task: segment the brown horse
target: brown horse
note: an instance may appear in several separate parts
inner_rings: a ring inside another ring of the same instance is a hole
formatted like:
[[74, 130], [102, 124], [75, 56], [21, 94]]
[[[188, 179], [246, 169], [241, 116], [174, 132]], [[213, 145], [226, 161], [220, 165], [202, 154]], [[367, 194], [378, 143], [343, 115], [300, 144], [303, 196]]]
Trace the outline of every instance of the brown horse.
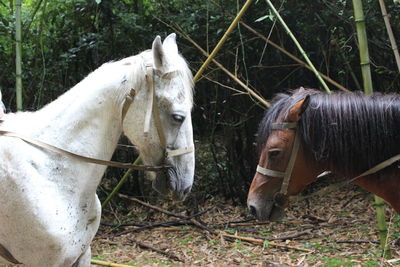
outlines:
[[288, 94], [278, 94], [260, 124], [258, 132], [258, 147], [260, 155], [258, 166], [249, 191], [247, 203], [251, 212], [261, 220], [278, 220], [284, 215], [284, 209], [288, 203], [288, 196], [295, 195], [301, 192], [307, 185], [316, 180], [318, 175], [325, 171], [330, 171], [347, 179], [384, 199], [393, 207], [396, 212], [400, 214], [400, 166], [397, 161], [381, 170], [369, 175], [353, 179], [378, 164], [390, 158], [398, 160], [400, 151], [400, 95], [394, 94], [381, 95], [377, 93], [368, 96], [361, 93], [340, 93], [328, 94], [311, 89], [300, 88]]

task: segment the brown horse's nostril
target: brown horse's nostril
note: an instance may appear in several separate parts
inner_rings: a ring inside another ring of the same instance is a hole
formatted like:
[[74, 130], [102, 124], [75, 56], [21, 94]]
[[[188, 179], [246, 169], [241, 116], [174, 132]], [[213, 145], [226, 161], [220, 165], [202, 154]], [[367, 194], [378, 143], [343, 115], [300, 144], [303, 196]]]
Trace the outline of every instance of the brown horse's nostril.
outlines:
[[250, 212], [253, 216], [257, 216], [257, 212], [255, 207], [251, 205], [249, 205], [249, 208]]

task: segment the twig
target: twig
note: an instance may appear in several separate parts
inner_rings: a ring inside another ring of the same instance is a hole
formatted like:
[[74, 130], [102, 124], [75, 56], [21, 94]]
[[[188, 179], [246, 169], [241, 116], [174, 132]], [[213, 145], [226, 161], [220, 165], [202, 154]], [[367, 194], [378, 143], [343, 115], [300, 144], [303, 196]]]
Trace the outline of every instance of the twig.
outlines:
[[188, 226], [189, 225], [193, 225], [193, 223], [188, 221], [173, 221], [169, 222], [165, 222], [152, 224], [135, 228], [131, 229], [129, 229], [116, 233], [109, 237], [115, 237], [135, 232], [139, 232], [143, 230], [150, 229], [158, 227], [165, 227], [180, 226], [184, 225]]
[[217, 234], [217, 232], [210, 228], [209, 228], [206, 226], [202, 224], [193, 218], [189, 220], [191, 221], [190, 222], [194, 223], [193, 224], [201, 229], [205, 230], [213, 234]]
[[291, 234], [275, 237], [270, 237], [272, 238], [266, 237], [255, 237], [257, 238], [264, 239], [270, 241], [285, 240], [289, 240], [294, 239], [307, 234], [309, 234], [315, 229], [308, 229], [303, 231], [302, 231]]
[[380, 242], [379, 241], [367, 240], [343, 240], [339, 241], [335, 241], [335, 243], [342, 244], [342, 243], [357, 244], [363, 244], [367, 243], [380, 244]]
[[[212, 62], [215, 64], [223, 71], [232, 79], [245, 89], [251, 97], [253, 97], [259, 101], [260, 103], [266, 107], [270, 107], [270, 103], [245, 84], [232, 73], [228, 70], [220, 63], [216, 60], [212, 58]], [[185, 32], [177, 25], [171, 25], [156, 17], [154, 18], [176, 31], [182, 34], [184, 38], [185, 38], [195, 46], [204, 56], [208, 58], [209, 57], [209, 53], [208, 53], [198, 44]]]
[[118, 196], [124, 199], [126, 199], [132, 201], [149, 208], [171, 216], [183, 219], [187, 219], [188, 217], [186, 216], [174, 213], [161, 208], [150, 204], [142, 201], [136, 198], [132, 197], [122, 194], [118, 193]]
[[184, 261], [177, 256], [171, 252], [166, 251], [152, 246], [148, 244], [141, 242], [131, 238], [127, 239], [131, 242], [135, 243], [140, 247], [146, 249], [148, 249], [163, 255], [173, 260], [182, 262]]
[[[221, 235], [225, 238], [229, 238], [236, 239], [248, 242], [260, 244], [264, 244], [264, 243], [269, 240], [258, 239], [247, 237], [238, 236], [229, 234], [222, 233]], [[311, 250], [303, 248], [296, 247], [288, 245], [281, 244], [273, 242], [267, 242], [268, 246], [272, 246], [282, 248], [296, 250], [306, 252], [313, 252], [313, 250]]]
[[[130, 243], [134, 243], [140, 247], [146, 249], [148, 249], [154, 251], [174, 260], [182, 262], [182, 260], [171, 252], [168, 252], [144, 243], [131, 238], [127, 239]], [[105, 266], [120, 267], [125, 267], [128, 265], [103, 265], [106, 264], [112, 264], [114, 263], [110, 263], [96, 260], [92, 260], [92, 264], [97, 264]], [[99, 241], [101, 242], [119, 246], [121, 245], [121, 242], [118, 242], [105, 239], [103, 239]], [[100, 263], [105, 263], [103, 264]]]
[[[277, 44], [270, 40], [262, 34], [260, 33], [250, 26], [243, 21], [240, 21], [241, 26], [242, 25], [248, 30], [274, 47], [298, 63], [302, 66], [308, 68], [306, 69], [312, 70], [312, 68], [305, 62], [295, 56]], [[349, 91], [349, 90], [327, 76], [320, 72], [318, 73], [327, 81], [338, 88], [339, 89], [345, 91]], [[233, 15], [229, 12], [225, 10], [224, 10], [226, 14], [227, 14], [232, 17]], [[213, 3], [223, 9], [219, 4], [214, 1], [213, 2]]]

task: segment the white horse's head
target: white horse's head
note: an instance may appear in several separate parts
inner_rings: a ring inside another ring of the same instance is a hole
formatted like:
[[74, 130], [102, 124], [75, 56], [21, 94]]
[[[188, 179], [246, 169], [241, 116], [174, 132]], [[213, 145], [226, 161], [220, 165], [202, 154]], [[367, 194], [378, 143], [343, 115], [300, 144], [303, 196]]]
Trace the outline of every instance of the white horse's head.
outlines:
[[138, 148], [144, 164], [149, 165], [155, 165], [166, 164], [173, 167], [164, 173], [149, 173], [148, 177], [153, 180], [153, 188], [157, 191], [164, 194], [172, 192], [175, 199], [184, 199], [191, 189], [193, 183], [195, 166], [194, 151], [185, 150], [184, 154], [165, 156], [166, 150], [177, 150], [193, 147], [193, 134], [191, 116], [191, 111], [193, 104], [193, 88], [192, 75], [183, 57], [179, 54], [174, 34], [170, 34], [161, 44], [161, 39], [158, 35], [153, 42], [152, 49], [144, 52], [139, 55], [143, 61], [141, 68], [147, 70], [147, 76], [152, 76], [152, 81], [155, 93], [154, 104], [159, 111], [160, 124], [158, 128], [162, 128], [165, 138], [160, 137], [160, 131], [157, 127], [157, 120], [153, 114], [150, 121], [148, 133], [144, 133], [146, 121], [146, 110], [150, 109], [151, 87], [148, 81], [141, 79], [137, 84], [135, 100], [129, 109], [123, 122], [123, 129], [125, 134]]

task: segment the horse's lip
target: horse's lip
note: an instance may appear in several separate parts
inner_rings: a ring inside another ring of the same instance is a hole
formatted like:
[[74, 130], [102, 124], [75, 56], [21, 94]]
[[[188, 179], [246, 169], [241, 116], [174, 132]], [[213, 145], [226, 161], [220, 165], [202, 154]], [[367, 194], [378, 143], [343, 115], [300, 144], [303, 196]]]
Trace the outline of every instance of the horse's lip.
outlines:
[[[285, 214], [285, 209], [279, 206], [275, 205], [275, 202], [274, 202], [272, 207], [268, 216], [268, 221], [275, 222], [273, 221], [278, 221], [282, 220], [283, 216], [284, 212]], [[277, 217], [275, 218], [273, 217], [277, 215]]]

